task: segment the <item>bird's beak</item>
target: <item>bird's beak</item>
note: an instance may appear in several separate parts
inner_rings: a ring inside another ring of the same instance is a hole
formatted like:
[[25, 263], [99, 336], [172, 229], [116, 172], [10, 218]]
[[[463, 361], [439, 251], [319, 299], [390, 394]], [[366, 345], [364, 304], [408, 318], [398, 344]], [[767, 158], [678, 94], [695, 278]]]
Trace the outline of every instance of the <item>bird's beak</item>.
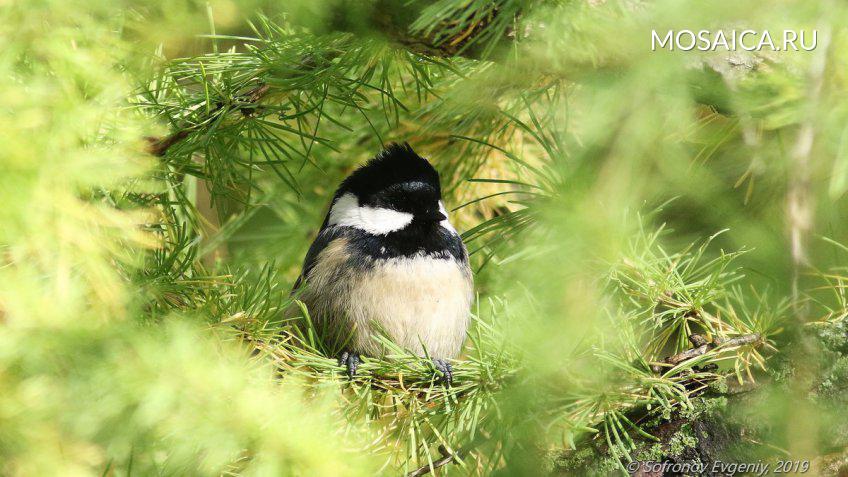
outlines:
[[447, 217], [438, 210], [432, 210], [425, 213], [423, 217], [426, 221], [433, 222], [440, 222]]

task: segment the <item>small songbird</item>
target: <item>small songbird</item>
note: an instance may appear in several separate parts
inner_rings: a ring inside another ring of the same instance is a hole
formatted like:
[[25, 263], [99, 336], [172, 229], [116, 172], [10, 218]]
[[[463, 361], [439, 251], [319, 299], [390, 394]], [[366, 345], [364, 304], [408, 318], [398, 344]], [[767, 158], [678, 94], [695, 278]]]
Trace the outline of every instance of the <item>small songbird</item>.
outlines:
[[382, 334], [400, 346], [422, 356], [429, 355], [447, 383], [453, 380], [453, 371], [447, 359], [458, 356], [465, 337], [473, 293], [473, 283], [466, 249], [459, 235], [449, 221], [441, 197], [441, 188], [438, 174], [428, 161], [416, 154], [408, 144], [392, 144], [344, 180], [334, 195], [331, 206], [316, 239], [308, 251], [294, 292], [307, 307], [316, 330], [330, 347], [340, 352], [340, 365], [345, 366], [350, 377], [355, 374], [361, 355], [378, 356], [385, 351], [375, 336]]

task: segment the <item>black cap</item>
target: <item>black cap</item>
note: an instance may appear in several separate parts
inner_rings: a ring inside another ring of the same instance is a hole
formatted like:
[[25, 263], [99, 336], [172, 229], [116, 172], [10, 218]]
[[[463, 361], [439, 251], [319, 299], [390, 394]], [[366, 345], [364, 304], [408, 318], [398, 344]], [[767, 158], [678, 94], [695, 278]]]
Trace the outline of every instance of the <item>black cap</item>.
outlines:
[[401, 144], [392, 143], [375, 157], [359, 168], [343, 181], [336, 193], [337, 197], [349, 192], [359, 197], [364, 197], [397, 184], [416, 182], [422, 183], [432, 188], [439, 197], [441, 192], [438, 173], [427, 160], [415, 153], [409, 144], [405, 143]]

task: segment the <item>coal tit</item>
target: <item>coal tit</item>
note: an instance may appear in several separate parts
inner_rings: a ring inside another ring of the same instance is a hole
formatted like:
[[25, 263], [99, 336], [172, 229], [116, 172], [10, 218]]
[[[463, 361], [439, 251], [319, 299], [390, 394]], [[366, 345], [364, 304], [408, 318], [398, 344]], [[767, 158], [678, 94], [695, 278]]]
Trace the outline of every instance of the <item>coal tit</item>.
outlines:
[[383, 334], [402, 347], [422, 356], [427, 353], [448, 384], [452, 381], [452, 369], [447, 359], [458, 356], [465, 337], [473, 293], [473, 283], [466, 249], [459, 235], [449, 221], [442, 201], [439, 175], [427, 160], [416, 154], [408, 144], [392, 144], [344, 180], [334, 195], [331, 206], [316, 239], [308, 250], [300, 277], [295, 286], [295, 293], [308, 308], [312, 322], [327, 345], [341, 354], [340, 363], [351, 377], [355, 374], [361, 355], [378, 356], [385, 351], [375, 336]]

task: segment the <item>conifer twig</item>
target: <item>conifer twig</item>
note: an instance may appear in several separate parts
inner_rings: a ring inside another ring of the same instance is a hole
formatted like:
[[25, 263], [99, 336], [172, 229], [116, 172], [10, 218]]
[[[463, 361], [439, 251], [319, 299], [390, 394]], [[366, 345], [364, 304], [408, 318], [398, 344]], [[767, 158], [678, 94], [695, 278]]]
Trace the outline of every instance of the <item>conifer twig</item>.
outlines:
[[159, 157], [164, 156], [170, 147], [186, 138], [188, 136], [192, 129], [183, 129], [170, 134], [164, 137], [154, 137], [150, 136], [145, 138], [148, 143], [146, 150], [149, 154]]
[[443, 457], [432, 462], [432, 465], [428, 464], [421, 467], [407, 474], [407, 477], [417, 477], [431, 473], [436, 469], [445, 465], [461, 457], [461, 449], [451, 454], [444, 445], [440, 445], [439, 450]]
[[[164, 137], [159, 138], [155, 137], [146, 137], [148, 144], [146, 151], [152, 155], [159, 157], [165, 156], [169, 148], [185, 139], [192, 132], [197, 129], [196, 125], [188, 128], [178, 130]], [[248, 116], [252, 110], [250, 106], [261, 100], [270, 90], [270, 86], [266, 84], [260, 84], [260, 85], [244, 94], [245, 102], [248, 104], [240, 109], [243, 115]], [[223, 106], [219, 105], [210, 114], [210, 115], [216, 112]]]
[[717, 337], [710, 343], [704, 336], [696, 334], [691, 335], [689, 338], [694, 347], [663, 359], [663, 364], [657, 364], [650, 366], [653, 371], [659, 373], [666, 367], [665, 365], [675, 366], [683, 362], [705, 354], [709, 351], [719, 347], [726, 348], [740, 346], [747, 344], [752, 344], [760, 342], [763, 338], [758, 334], [754, 333], [739, 336], [727, 339], [722, 339]]

